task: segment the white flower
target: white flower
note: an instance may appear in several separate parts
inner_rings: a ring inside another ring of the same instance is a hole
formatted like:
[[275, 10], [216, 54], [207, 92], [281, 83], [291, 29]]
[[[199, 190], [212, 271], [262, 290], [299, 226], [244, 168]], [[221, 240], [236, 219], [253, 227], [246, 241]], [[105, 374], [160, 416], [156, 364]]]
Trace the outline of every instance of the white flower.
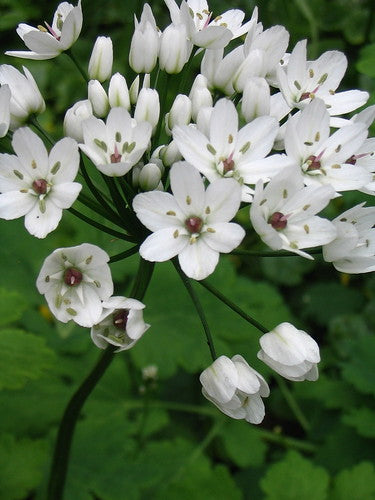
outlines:
[[138, 217], [145, 226], [153, 232], [143, 243], [140, 248], [140, 254], [146, 260], [159, 262], [168, 260], [178, 255], [179, 262], [182, 269], [187, 276], [199, 280], [203, 279], [213, 272], [219, 260], [219, 253], [228, 253], [239, 245], [245, 234], [244, 230], [237, 224], [229, 222], [236, 214], [240, 204], [241, 191], [239, 185], [232, 179], [221, 179], [209, 185], [206, 191], [201, 177], [195, 168], [185, 162], [175, 163], [170, 172], [172, 194], [156, 191], [138, 194], [134, 199], [133, 207]]
[[9, 85], [5, 84], [0, 87], [0, 138], [4, 137], [7, 133], [9, 128], [10, 122], [10, 104], [11, 94], [10, 90]]
[[324, 102], [320, 99], [316, 98], [300, 112], [292, 116], [287, 122], [285, 136], [285, 151], [293, 163], [299, 165], [306, 185], [332, 185], [336, 191], [344, 191], [362, 188], [372, 181], [372, 176], [368, 170], [359, 165], [353, 165], [352, 155], [361, 149], [367, 136], [367, 127], [365, 123], [358, 122], [342, 127], [330, 136], [330, 119]]
[[42, 113], [45, 109], [45, 104], [42, 96], [32, 75], [28, 69], [23, 67], [24, 75], [13, 66], [4, 64], [0, 66], [0, 85], [7, 84], [11, 92], [11, 96], [9, 105], [10, 117], [10, 129], [14, 130], [22, 125], [26, 121], [30, 114], [36, 113], [37, 114]]
[[82, 187], [79, 183], [73, 182], [77, 174], [79, 163], [79, 157], [77, 144], [72, 138], [65, 138], [56, 143], [48, 155], [46, 148], [40, 138], [28, 128], [20, 128], [13, 135], [12, 145], [16, 155], [0, 154], [0, 209], [0, 217], [8, 220], [25, 216], [25, 227], [33, 235], [39, 238], [43, 238], [56, 228], [62, 216], [62, 210], [70, 208], [76, 199]]
[[20, 23], [16, 31], [30, 51], [7, 51], [6, 55], [29, 59], [42, 60], [54, 58], [64, 51], [70, 48], [78, 38], [82, 27], [82, 17], [81, 0], [79, 0], [77, 6], [75, 7], [67, 2], [62, 2], [58, 7], [54, 15], [53, 21], [51, 26], [45, 22], [45, 27], [39, 25], [37, 29], [24, 23]]
[[260, 179], [266, 181], [291, 162], [283, 155], [275, 155], [265, 158], [271, 149], [279, 127], [276, 119], [268, 116], [258, 117], [238, 131], [238, 115], [234, 105], [229, 99], [220, 99], [214, 107], [210, 119], [208, 137], [194, 126], [175, 126], [172, 132], [174, 140], [184, 158], [201, 172], [211, 182], [216, 179], [233, 177], [242, 187], [242, 201], [251, 201], [250, 188], [245, 184], [254, 184]]
[[88, 74], [90, 79], [95, 80], [102, 82], [106, 81], [111, 75], [112, 70], [113, 58], [113, 46], [112, 41], [110, 37], [99, 36], [96, 40], [93, 48], [89, 62], [88, 69]]
[[312, 186], [304, 187], [303, 179], [296, 168], [288, 168], [275, 175], [264, 189], [260, 181], [256, 186], [254, 199], [250, 209], [250, 216], [253, 227], [265, 243], [274, 250], [284, 249], [312, 259], [310, 255], [300, 250], [303, 248], [314, 247], [328, 243], [336, 237], [336, 230], [333, 224], [327, 220], [314, 215], [323, 209], [336, 194], [331, 186]]
[[91, 102], [88, 100], [82, 100], [77, 102], [70, 108], [66, 112], [63, 125], [65, 135], [74, 139], [78, 142], [83, 142], [83, 136], [82, 125], [83, 121], [92, 116], [93, 116], [93, 112]]
[[91, 330], [91, 337], [96, 346], [103, 349], [109, 344], [119, 347], [116, 351], [118, 352], [129, 349], [136, 343], [150, 326], [144, 322], [142, 309], [146, 306], [137, 299], [113, 296], [102, 303], [103, 311], [98, 323], [93, 326]]
[[225, 356], [221, 356], [214, 361], [211, 366], [204, 370], [200, 376], [200, 381], [203, 387], [202, 392], [205, 397], [214, 404], [225, 414], [235, 419], [244, 419], [251, 423], [258, 424], [262, 422], [265, 414], [264, 404], [261, 398], [269, 396], [269, 388], [266, 382], [262, 376], [252, 368], [248, 364], [241, 355], [234, 355], [231, 360]]
[[260, 340], [261, 350], [257, 353], [258, 358], [279, 374], [288, 380], [297, 381], [301, 381], [305, 380], [314, 381], [318, 379], [318, 371], [317, 364], [320, 360], [319, 347], [313, 338], [305, 332], [294, 327], [292, 324], [284, 322], [277, 326], [269, 332], [261, 336]]
[[107, 301], [113, 292], [113, 282], [108, 264], [109, 256], [100, 248], [91, 244], [85, 243], [78, 246], [57, 249], [45, 259], [36, 283], [39, 292], [44, 295], [51, 311], [59, 321], [66, 323], [71, 320], [82, 326], [91, 327], [99, 322], [103, 310], [102, 301]]
[[110, 176], [121, 176], [125, 174], [140, 160], [148, 145], [151, 135], [151, 125], [146, 122], [136, 124], [126, 109], [120, 107], [118, 108], [112, 108], [107, 118], [106, 124], [101, 120], [95, 117], [91, 117], [84, 121], [82, 125], [84, 140], [84, 144], [79, 144], [80, 149], [87, 155], [101, 172]]
[[[304, 108], [310, 101], [316, 97], [322, 99], [326, 104], [329, 115], [334, 116], [348, 113], [362, 106], [368, 100], [368, 93], [357, 90], [353, 90], [337, 93], [335, 92], [345, 73], [347, 66], [347, 60], [344, 54], [338, 51], [328, 51], [324, 53], [315, 61], [307, 62], [306, 55], [306, 39], [297, 43], [290, 56], [287, 65], [278, 66], [277, 71], [279, 86], [285, 100], [290, 108]], [[330, 123], [334, 127], [334, 121]]]
[[332, 221], [337, 230], [337, 237], [331, 242], [323, 247], [323, 256], [325, 261], [332, 262], [334, 266], [338, 271], [348, 273], [363, 273], [375, 271], [375, 227], [375, 207], [364, 207], [364, 202], [344, 212]]
[[132, 37], [129, 55], [129, 63], [132, 69], [137, 73], [151, 73], [156, 64], [159, 51], [159, 34], [155, 19], [150, 6], [146, 3], [143, 7], [143, 9], [139, 23], [134, 15], [135, 30]]

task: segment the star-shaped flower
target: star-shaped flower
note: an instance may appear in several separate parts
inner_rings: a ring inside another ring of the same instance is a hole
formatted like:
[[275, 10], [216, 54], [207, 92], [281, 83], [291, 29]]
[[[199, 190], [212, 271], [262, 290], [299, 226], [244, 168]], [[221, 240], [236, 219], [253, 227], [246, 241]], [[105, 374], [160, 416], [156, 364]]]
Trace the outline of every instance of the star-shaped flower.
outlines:
[[228, 253], [238, 246], [245, 235], [245, 231], [237, 224], [229, 222], [236, 214], [240, 204], [241, 196], [241, 190], [239, 184], [232, 179], [220, 179], [210, 184], [206, 191], [201, 176], [195, 168], [185, 162], [178, 162], [172, 168], [170, 174], [172, 194], [156, 191], [138, 194], [134, 199], [133, 207], [138, 217], [145, 226], [153, 232], [143, 243], [140, 248], [140, 254], [146, 260], [159, 262], [168, 260], [178, 255], [179, 262], [186, 275], [197, 280], [203, 279], [213, 272], [219, 260], [219, 253]]

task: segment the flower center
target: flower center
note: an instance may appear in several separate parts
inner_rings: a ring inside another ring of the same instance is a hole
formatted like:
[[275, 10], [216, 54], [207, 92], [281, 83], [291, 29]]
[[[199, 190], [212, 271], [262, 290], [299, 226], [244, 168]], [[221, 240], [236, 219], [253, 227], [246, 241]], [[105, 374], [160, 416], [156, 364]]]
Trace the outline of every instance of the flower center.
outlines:
[[202, 218], [195, 216], [188, 218], [185, 221], [185, 226], [186, 228], [191, 234], [198, 233], [202, 230], [203, 224]]
[[352, 156], [344, 162], [347, 164], [355, 165], [357, 161], [357, 157], [356, 155], [352, 155]]
[[224, 175], [229, 172], [234, 170], [235, 164], [232, 158], [230, 157], [226, 158], [228, 159], [223, 160], [223, 173]]
[[321, 165], [320, 158], [317, 157], [313, 155], [312, 155], [308, 157], [307, 162], [308, 164], [307, 171], [311, 171], [320, 169], [321, 167]]
[[115, 145], [114, 152], [110, 156], [111, 163], [120, 163], [121, 161], [122, 156], [119, 152], [117, 146], [118, 145]]
[[82, 272], [77, 269], [72, 267], [72, 268], [67, 268], [64, 274], [64, 282], [69, 286], [76, 286], [80, 284], [83, 278]]
[[126, 331], [127, 322], [128, 320], [129, 310], [127, 309], [121, 309], [116, 312], [113, 316], [113, 326], [120, 330]]
[[44, 179], [37, 179], [32, 183], [32, 187], [35, 192], [39, 195], [42, 195], [47, 193], [48, 184], [46, 180]]
[[275, 212], [269, 217], [268, 222], [273, 228], [277, 230], [281, 230], [285, 228], [287, 225], [287, 218], [283, 213], [279, 212]]

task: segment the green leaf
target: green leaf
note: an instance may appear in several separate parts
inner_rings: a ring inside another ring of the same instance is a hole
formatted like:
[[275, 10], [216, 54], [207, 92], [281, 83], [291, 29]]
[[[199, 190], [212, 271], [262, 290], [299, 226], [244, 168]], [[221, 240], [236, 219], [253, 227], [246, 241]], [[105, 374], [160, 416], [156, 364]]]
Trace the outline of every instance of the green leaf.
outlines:
[[375, 497], [375, 474], [374, 465], [369, 462], [362, 462], [351, 469], [342, 471], [335, 477], [334, 481], [333, 490], [330, 497], [331, 500], [373, 500]]
[[375, 358], [375, 336], [366, 336], [352, 343], [352, 348], [350, 351], [350, 358], [343, 363], [342, 374], [344, 379], [351, 383], [359, 391], [366, 394], [371, 394], [375, 395], [375, 372], [373, 363]]
[[37, 336], [17, 329], [5, 329], [0, 331], [0, 388], [18, 389], [25, 385], [28, 380], [40, 377], [46, 370], [50, 369], [55, 360], [54, 352], [46, 346], [44, 340]]
[[302, 283], [304, 275], [310, 271], [314, 266], [314, 261], [293, 256], [291, 257], [285, 257], [281, 258], [275, 257], [269, 257], [261, 259], [260, 262], [262, 270], [265, 276], [275, 283], [288, 286], [294, 286]]
[[265, 500], [297, 500], [305, 498], [311, 500], [324, 500], [328, 498], [328, 490], [329, 476], [326, 470], [313, 464], [310, 460], [304, 458], [298, 453], [294, 451], [289, 451], [283, 459], [277, 463], [270, 466], [267, 472], [261, 481], [261, 488], [266, 495]]
[[24, 297], [19, 293], [15, 291], [11, 291], [4, 288], [0, 288], [0, 326], [8, 324], [18, 320], [21, 318], [24, 311], [27, 307], [27, 303]]
[[17, 441], [12, 435], [2, 435], [0, 438], [0, 498], [3, 500], [19, 500], [23, 499], [34, 489], [38, 486], [42, 478], [47, 457], [46, 453], [47, 449], [46, 442], [42, 440], [38, 440], [22, 439]]
[[359, 435], [369, 438], [375, 438], [375, 411], [371, 409], [366, 407], [360, 408], [352, 408], [349, 413], [343, 415], [342, 419], [345, 424], [355, 427]]
[[252, 466], [257, 467], [264, 463], [267, 446], [262, 440], [259, 432], [256, 427], [243, 421], [228, 420], [221, 431], [221, 438], [223, 442], [225, 450], [231, 460], [240, 467]]

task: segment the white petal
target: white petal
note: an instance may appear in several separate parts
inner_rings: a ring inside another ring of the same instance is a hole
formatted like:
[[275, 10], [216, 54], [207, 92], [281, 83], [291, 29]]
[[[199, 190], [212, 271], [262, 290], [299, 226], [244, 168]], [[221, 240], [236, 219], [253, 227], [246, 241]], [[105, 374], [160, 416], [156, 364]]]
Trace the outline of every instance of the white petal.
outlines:
[[141, 256], [146, 260], [154, 262], [162, 262], [171, 259], [181, 252], [186, 245], [187, 247], [189, 240], [187, 235], [178, 235], [174, 238], [175, 231], [179, 231], [174, 228], [169, 227], [169, 228], [160, 229], [146, 238], [146, 239], [142, 244], [139, 251]]
[[175, 126], [172, 132], [174, 140], [183, 157], [204, 175], [210, 175], [215, 167], [215, 155], [209, 152], [207, 148], [209, 141], [206, 136], [196, 129], [191, 126]]
[[228, 147], [229, 153], [233, 148], [233, 142], [236, 138], [238, 130], [238, 115], [234, 104], [228, 99], [224, 98], [219, 100], [214, 107], [213, 110], [210, 121], [210, 139], [211, 143], [217, 151], [224, 152]]
[[186, 216], [190, 216], [194, 215], [198, 216], [202, 215], [205, 198], [205, 191], [203, 181], [197, 169], [185, 162], [178, 162], [171, 168], [170, 175], [171, 188], [176, 200], [182, 211]]
[[183, 227], [183, 222], [185, 217], [175, 199], [170, 193], [155, 191], [138, 194], [133, 201], [133, 207], [142, 224], [152, 231], [157, 231], [161, 229], [175, 227], [173, 228]]
[[[52, 183], [61, 182], [73, 182], [78, 172], [79, 164], [79, 155], [77, 142], [73, 139], [66, 137], [56, 143], [50, 152], [49, 159], [49, 169], [57, 172], [52, 174]], [[55, 167], [58, 162], [60, 164], [59, 168]]]
[[62, 209], [57, 207], [54, 203], [46, 199], [45, 202], [45, 211], [41, 212], [39, 203], [36, 203], [32, 210], [26, 214], [25, 219], [25, 226], [29, 233], [39, 238], [43, 238], [57, 227], [61, 219], [62, 215]]
[[246, 411], [246, 415], [245, 420], [251, 423], [255, 424], [259, 424], [263, 421], [265, 414], [265, 407], [262, 399], [259, 394], [255, 394], [248, 397], [247, 403], [245, 407]]
[[77, 198], [82, 188], [81, 184], [73, 182], [67, 182], [52, 186], [50, 193], [48, 194], [48, 198], [58, 207], [62, 209], [66, 209], [71, 207], [74, 202]]
[[25, 169], [31, 176], [35, 177], [35, 172], [40, 173], [41, 178], [45, 178], [48, 172], [48, 155], [44, 144], [37, 134], [36, 134], [26, 127], [15, 130], [12, 141], [12, 146], [18, 157]]
[[233, 179], [219, 179], [214, 181], [207, 187], [205, 209], [207, 215], [207, 207], [209, 207], [209, 213], [207, 216], [206, 220], [208, 224], [219, 222], [226, 222], [231, 220], [236, 214], [240, 206], [241, 200], [241, 186]]
[[37, 202], [37, 198], [27, 193], [22, 193], [18, 191], [8, 191], [8, 192], [0, 194], [0, 218], [8, 220], [17, 219], [15, 218], [21, 217], [30, 212], [34, 206]]
[[238, 372], [233, 362], [227, 356], [220, 356], [206, 369], [200, 374], [200, 381], [206, 393], [220, 403], [226, 403], [231, 400], [235, 392], [238, 382]]
[[219, 259], [219, 253], [207, 245], [201, 237], [194, 244], [189, 243], [179, 252], [179, 262], [182, 269], [187, 276], [197, 280], [201, 280], [212, 274], [215, 269]]
[[212, 249], [218, 252], [224, 253], [228, 253], [230, 252], [239, 245], [245, 236], [245, 232], [243, 228], [239, 225], [234, 223], [223, 223], [215, 223], [209, 227], [215, 232], [205, 232], [201, 237], [206, 244]]

